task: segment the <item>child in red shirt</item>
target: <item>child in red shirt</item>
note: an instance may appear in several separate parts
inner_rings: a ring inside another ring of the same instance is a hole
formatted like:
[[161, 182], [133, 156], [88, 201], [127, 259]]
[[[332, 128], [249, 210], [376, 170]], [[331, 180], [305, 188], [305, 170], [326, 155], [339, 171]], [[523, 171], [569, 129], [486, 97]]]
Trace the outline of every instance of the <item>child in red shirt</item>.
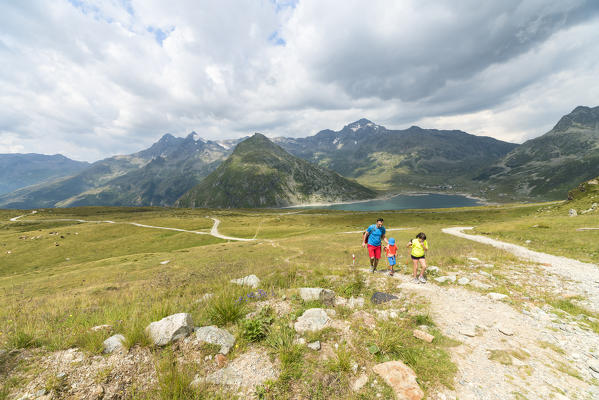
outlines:
[[396, 265], [397, 246], [395, 244], [395, 240], [394, 238], [390, 238], [388, 242], [388, 246], [385, 246], [386, 255], [388, 260], [389, 268], [389, 275], [392, 276], [394, 275], [394, 265]]

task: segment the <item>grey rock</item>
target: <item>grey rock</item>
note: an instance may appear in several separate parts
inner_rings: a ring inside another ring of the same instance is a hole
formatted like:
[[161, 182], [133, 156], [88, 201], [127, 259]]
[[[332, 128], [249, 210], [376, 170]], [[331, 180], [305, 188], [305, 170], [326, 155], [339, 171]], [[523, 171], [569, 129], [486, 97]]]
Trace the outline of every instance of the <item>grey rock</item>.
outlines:
[[200, 342], [204, 342], [221, 346], [219, 352], [226, 355], [235, 343], [235, 337], [225, 329], [220, 329], [216, 326], [206, 326], [198, 328], [195, 333], [196, 335], [196, 341]]
[[508, 298], [508, 296], [504, 294], [492, 292], [487, 294], [487, 297], [493, 300], [502, 300]]
[[203, 381], [216, 384], [232, 386], [238, 388], [245, 388], [252, 389], [268, 380], [276, 381], [278, 373], [269, 358], [267, 354], [262, 354], [255, 351], [252, 351], [241, 355], [229, 363], [227, 367], [218, 370], [210, 374], [204, 379], [198, 376], [194, 380], [190, 385], [196, 386]]
[[476, 280], [474, 280], [470, 282], [471, 286], [481, 289], [486, 290], [490, 289], [492, 286], [481, 282]]
[[305, 301], [314, 301], [321, 300], [320, 295], [321, 297], [321, 293], [326, 289], [320, 288], [300, 288], [300, 297]]
[[392, 300], [398, 299], [398, 297], [394, 295], [381, 292], [375, 292], [372, 296], [371, 298], [371, 302], [375, 304], [380, 304], [391, 301]]
[[257, 288], [260, 283], [260, 279], [255, 275], [252, 274], [242, 278], [230, 280], [232, 281], [229, 282], [234, 283], [240, 285], [249, 286], [253, 288]]
[[468, 257], [467, 259], [472, 262], [481, 263], [481, 260], [475, 257]]
[[569, 215], [570, 217], [574, 217], [578, 215], [577, 211], [574, 209], [570, 209], [569, 211]]
[[300, 333], [309, 332], [307, 331], [313, 332], [318, 331], [324, 328], [331, 320], [327, 314], [323, 309], [319, 308], [313, 308], [307, 310], [299, 317], [297, 321], [294, 325], [296, 332]]
[[442, 277], [438, 277], [434, 278], [435, 281], [441, 283], [443, 283], [449, 280], [449, 277], [447, 276], [440, 276]]
[[333, 307], [335, 304], [335, 300], [336, 296], [334, 291], [327, 289], [323, 289], [319, 294], [319, 299], [322, 303], [322, 304], [326, 306]]
[[490, 278], [492, 277], [492, 275], [484, 271], [480, 271], [479, 273], [484, 276]]
[[166, 317], [161, 320], [150, 323], [146, 328], [146, 332], [154, 345], [162, 346], [186, 337], [193, 331], [193, 324], [191, 315], [187, 313], [178, 313]]
[[100, 331], [105, 330], [109, 331], [112, 330], [112, 326], [110, 325], [105, 324], [101, 325], [95, 326], [90, 329], [91, 331], [96, 332]]
[[35, 397], [39, 397], [43, 396], [47, 394], [47, 390], [45, 389], [41, 389], [37, 391], [34, 395]]
[[471, 337], [475, 337], [476, 335], [476, 331], [474, 327], [464, 327], [459, 330], [459, 333], [465, 336]]
[[125, 338], [122, 334], [117, 334], [110, 337], [103, 342], [103, 352], [107, 354], [113, 353], [115, 351], [120, 350], [124, 348], [124, 344]]
[[465, 277], [463, 277], [458, 280], [458, 284], [462, 285], [466, 285], [466, 284], [470, 283], [470, 279]]
[[313, 350], [317, 351], [321, 349], [321, 345], [320, 341], [316, 341], [308, 344], [307, 347]]

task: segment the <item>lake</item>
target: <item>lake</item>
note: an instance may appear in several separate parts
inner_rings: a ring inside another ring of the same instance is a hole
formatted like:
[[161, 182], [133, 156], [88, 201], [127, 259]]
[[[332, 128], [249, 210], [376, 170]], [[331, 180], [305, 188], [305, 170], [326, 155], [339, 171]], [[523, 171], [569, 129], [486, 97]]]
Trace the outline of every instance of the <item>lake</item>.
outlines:
[[320, 206], [292, 207], [295, 208], [311, 208], [328, 209], [352, 211], [374, 211], [389, 210], [412, 209], [446, 208], [478, 206], [483, 205], [481, 201], [463, 196], [459, 195], [453, 195], [426, 193], [420, 194], [400, 194], [387, 199], [382, 199], [351, 203], [326, 205]]

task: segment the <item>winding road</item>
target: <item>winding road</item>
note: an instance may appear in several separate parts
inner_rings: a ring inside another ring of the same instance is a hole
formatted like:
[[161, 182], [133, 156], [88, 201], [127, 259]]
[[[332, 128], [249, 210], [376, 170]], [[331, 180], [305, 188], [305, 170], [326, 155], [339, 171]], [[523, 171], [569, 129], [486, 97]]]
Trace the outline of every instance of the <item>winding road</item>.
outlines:
[[[221, 221], [219, 219], [211, 217], [214, 222], [210, 232], [188, 230], [177, 228], [165, 227], [142, 224], [134, 222], [118, 222], [118, 224], [126, 224], [144, 228], [166, 230], [204, 235], [210, 235], [224, 240], [239, 241], [253, 241], [257, 239], [253, 238], [240, 238], [223, 235], [218, 232], [218, 227]], [[38, 221], [55, 221], [59, 222], [64, 221], [70, 221], [84, 223], [101, 223], [116, 224], [117, 222], [108, 220], [100, 221], [76, 219], [46, 219]], [[16, 222], [21, 218], [30, 215], [36, 214], [38, 212], [33, 210], [30, 214], [26, 214], [11, 218], [9, 221]]]

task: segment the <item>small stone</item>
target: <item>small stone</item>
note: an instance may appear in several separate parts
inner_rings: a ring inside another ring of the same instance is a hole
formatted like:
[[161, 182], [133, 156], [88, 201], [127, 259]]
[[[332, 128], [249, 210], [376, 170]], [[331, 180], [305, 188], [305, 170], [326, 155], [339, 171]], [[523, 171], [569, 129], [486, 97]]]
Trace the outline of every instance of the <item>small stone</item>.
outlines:
[[260, 284], [260, 280], [257, 276], [252, 274], [242, 278], [238, 279], [234, 279], [229, 282], [234, 283], [236, 283], [234, 284], [249, 286], [253, 288], [257, 288]]
[[417, 329], [413, 331], [414, 338], [415, 337], [425, 341], [429, 343], [433, 342], [434, 336], [426, 332]]
[[587, 364], [590, 369], [597, 373], [599, 373], [599, 360], [593, 359], [591, 360], [589, 360]]
[[450, 278], [447, 276], [440, 276], [442, 277], [438, 277], [434, 278], [435, 281], [441, 283], [447, 282], [446, 281]]
[[334, 291], [327, 289], [323, 289], [319, 294], [319, 299], [323, 305], [330, 307], [333, 307], [335, 304], [335, 298], [336, 296]]
[[64, 379], [66, 377], [66, 373], [62, 372], [63, 373], [58, 373], [56, 376], [57, 379]]
[[354, 320], [361, 320], [364, 325], [371, 329], [373, 329], [376, 325], [376, 321], [373, 315], [372, 315], [365, 311], [362, 310], [354, 312], [350, 317]]
[[108, 331], [112, 330], [112, 326], [110, 325], [105, 324], [101, 325], [95, 326], [89, 329], [92, 331], [97, 332], [102, 330], [106, 330]]
[[416, 381], [416, 375], [412, 369], [400, 361], [390, 361], [384, 363], [378, 364], [373, 367], [373, 371], [382, 377], [385, 382], [390, 386], [398, 399], [419, 400], [424, 397], [424, 393]]
[[492, 292], [487, 294], [487, 297], [493, 300], [502, 300], [508, 298], [508, 296], [504, 294]]
[[504, 326], [499, 326], [498, 329], [498, 331], [507, 336], [513, 336], [514, 334], [513, 330]]
[[105, 391], [103, 387], [103, 386], [98, 384], [93, 387], [91, 393], [91, 398], [94, 399], [102, 399], [104, 396]]
[[364, 303], [365, 301], [363, 297], [359, 297], [355, 298], [352, 296], [350, 298], [347, 303], [348, 307], [352, 308], [360, 308], [364, 307]]
[[464, 327], [459, 330], [459, 333], [465, 336], [471, 337], [475, 337], [476, 335], [476, 330], [472, 327]]
[[122, 334], [117, 334], [110, 337], [103, 342], [103, 348], [104, 346], [103, 352], [107, 354], [113, 353], [115, 351], [120, 350], [124, 348], [124, 344], [125, 338]]
[[352, 366], [352, 371], [355, 375], [357, 372], [359, 367], [357, 363], [354, 363]]
[[313, 350], [317, 351], [321, 349], [321, 346], [320, 341], [316, 341], [311, 343], [310, 343], [306, 346], [309, 348]]
[[36, 392], [35, 393], [35, 397], [39, 397], [43, 396], [47, 394], [47, 390], [45, 389], [41, 389]]
[[170, 263], [170, 260], [166, 260], [159, 263], [162, 265], [166, 265], [166, 264]]
[[570, 217], [574, 217], [578, 215], [577, 211], [574, 209], [570, 209], [569, 211], [569, 215]]
[[348, 301], [349, 300], [342, 297], [336, 297], [335, 302], [335, 306], [347, 306]]
[[470, 281], [471, 280], [465, 277], [463, 277], [458, 280], [458, 284], [463, 285], [465, 285], [469, 283]]
[[321, 288], [301, 288], [299, 289], [300, 293], [300, 296], [305, 302], [310, 301], [315, 301], [320, 300], [320, 293], [325, 289]]
[[226, 364], [227, 360], [227, 357], [224, 355], [219, 353], [214, 357], [217, 364], [219, 368], [223, 368]]
[[475, 287], [479, 289], [487, 290], [491, 288], [492, 288], [492, 286], [481, 282], [476, 280], [474, 280], [470, 282], [471, 286]]
[[475, 262], [480, 263], [481, 261], [481, 260], [475, 257], [468, 257], [467, 259], [472, 262]]
[[427, 269], [427, 271], [434, 274], [438, 273], [440, 269], [439, 268], [438, 266], [429, 266]]
[[368, 376], [364, 373], [362, 373], [356, 380], [352, 385], [352, 389], [355, 393], [356, 392], [360, 391], [366, 384], [368, 380]]
[[398, 299], [398, 297], [394, 295], [381, 292], [375, 292], [372, 296], [371, 298], [371, 302], [375, 304], [380, 304], [391, 301], [392, 300]]
[[529, 240], [526, 240], [525, 243], [527, 244], [529, 244], [533, 241]]

